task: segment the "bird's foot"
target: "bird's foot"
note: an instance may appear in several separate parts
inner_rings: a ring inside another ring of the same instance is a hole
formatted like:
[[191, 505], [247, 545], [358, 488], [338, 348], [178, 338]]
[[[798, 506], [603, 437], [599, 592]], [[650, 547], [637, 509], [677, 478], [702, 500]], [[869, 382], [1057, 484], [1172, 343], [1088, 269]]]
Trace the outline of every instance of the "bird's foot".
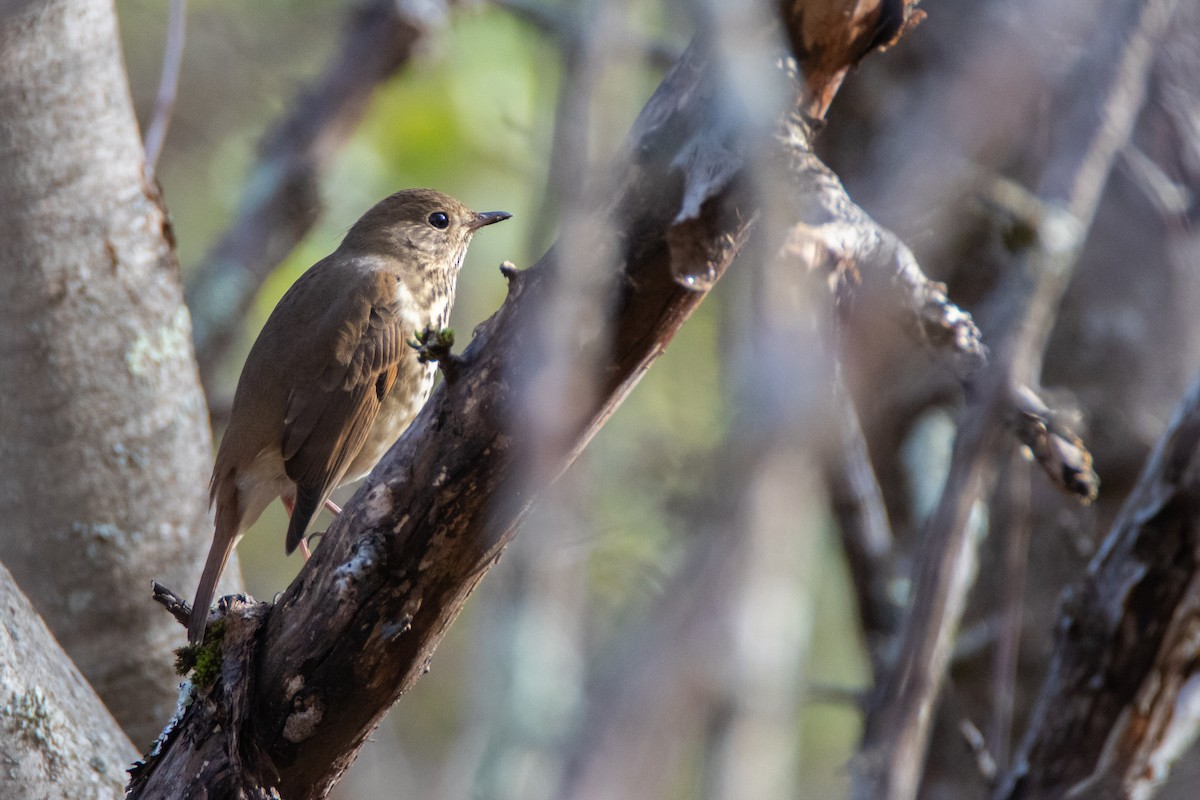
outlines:
[[437, 362], [447, 381], [453, 382], [457, 376], [460, 359], [451, 353], [451, 349], [454, 343], [454, 331], [449, 328], [442, 328], [438, 330], [427, 328], [413, 339], [408, 341], [409, 346], [416, 350], [420, 363], [425, 364], [432, 362]]
[[309, 547], [311, 542], [311, 547], [316, 548], [316, 540], [324, 536], [327, 531], [314, 531], [306, 536], [302, 544], [303, 547]]

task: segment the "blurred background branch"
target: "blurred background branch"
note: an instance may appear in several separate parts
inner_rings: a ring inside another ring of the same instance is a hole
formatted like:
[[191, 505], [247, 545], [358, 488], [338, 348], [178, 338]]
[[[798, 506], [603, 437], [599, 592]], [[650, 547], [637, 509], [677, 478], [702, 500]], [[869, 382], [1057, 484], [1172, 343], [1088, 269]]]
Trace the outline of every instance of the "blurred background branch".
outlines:
[[180, 72], [185, 42], [187, 0], [171, 0], [160, 82], [155, 104], [154, 115], [146, 129], [144, 143], [147, 181], [153, 183], [155, 170], [165, 142], [177, 96]]
[[[1000, 438], [1013, 386], [1037, 381], [1051, 327], [1078, 260], [1109, 173], [1142, 108], [1153, 49], [1166, 30], [1176, 4], [1165, 0], [1159, 3], [1130, 2], [1116, 24], [1106, 27], [1106, 48], [1090, 48], [1073, 70], [1059, 101], [1068, 124], [1057, 133], [1044, 168], [1041, 193], [1048, 213], [1040, 220], [1026, 266], [1010, 272], [1008, 324], [993, 345], [996, 354], [973, 389], [978, 393], [963, 409], [948, 478], [922, 547], [912, 602], [901, 637], [899, 658], [887, 675], [868, 714], [863, 774], [854, 794], [858, 797], [903, 800], [917, 796], [933, 712], [976, 566], [978, 538], [970, 535], [969, 519], [973, 506], [991, 494], [1004, 441]], [[1096, 71], [1099, 64], [1112, 67], [1107, 80], [1097, 80]]]

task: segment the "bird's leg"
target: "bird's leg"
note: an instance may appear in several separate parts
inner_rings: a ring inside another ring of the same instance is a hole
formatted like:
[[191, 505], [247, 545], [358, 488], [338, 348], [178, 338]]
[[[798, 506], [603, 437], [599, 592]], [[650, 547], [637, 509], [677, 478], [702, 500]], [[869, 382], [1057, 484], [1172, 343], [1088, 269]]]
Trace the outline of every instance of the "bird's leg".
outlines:
[[[326, 531], [315, 531], [302, 539], [299, 545], [301, 551], [307, 561], [309, 557], [310, 551], [308, 542], [322, 536]], [[341, 507], [335, 504], [331, 499], [326, 499], [323, 506], [335, 516], [339, 516], [342, 511]]]
[[[334, 515], [337, 516], [341, 514], [342, 508], [335, 503], [330, 499], [324, 500], [324, 507]], [[281, 496], [281, 500], [289, 517], [290, 517], [294, 509], [295, 502], [294, 498], [289, 499]]]
[[447, 382], [452, 382], [458, 377], [458, 369], [461, 364], [461, 359], [451, 353], [451, 349], [454, 342], [454, 331], [449, 328], [442, 328], [438, 330], [427, 328], [413, 339], [408, 341], [408, 345], [417, 351], [418, 359], [422, 364], [437, 362]]

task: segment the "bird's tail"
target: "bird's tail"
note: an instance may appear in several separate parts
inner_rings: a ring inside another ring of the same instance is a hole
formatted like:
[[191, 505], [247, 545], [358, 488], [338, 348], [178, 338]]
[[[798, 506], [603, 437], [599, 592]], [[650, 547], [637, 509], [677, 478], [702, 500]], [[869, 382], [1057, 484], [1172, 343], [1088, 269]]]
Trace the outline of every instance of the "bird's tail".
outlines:
[[222, 502], [226, 498], [218, 498], [216, 524], [213, 541], [201, 576], [192, 607], [188, 633], [190, 643], [197, 644], [202, 642], [208, 620], [210, 609], [218, 582], [237, 540], [239, 523], [235, 497], [229, 499], [234, 502]]

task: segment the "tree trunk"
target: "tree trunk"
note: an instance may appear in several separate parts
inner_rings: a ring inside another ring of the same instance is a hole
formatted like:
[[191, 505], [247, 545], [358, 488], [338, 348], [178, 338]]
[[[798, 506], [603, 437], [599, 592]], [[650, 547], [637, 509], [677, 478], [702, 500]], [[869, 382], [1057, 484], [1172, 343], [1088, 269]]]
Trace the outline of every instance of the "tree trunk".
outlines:
[[211, 460], [210, 433], [191, 345], [189, 317], [182, 300], [170, 226], [155, 189], [143, 180], [141, 146], [128, 92], [111, 2], [104, 0], [4, 0], [0, 8], [0, 250], [0, 558], [132, 739], [146, 745], [174, 708], [176, 683], [171, 650], [184, 640], [175, 623], [147, 602], [152, 578], [192, 587], [209, 540], [205, 492]]
[[0, 565], [0, 615], [5, 623], [0, 629], [0, 739], [4, 768], [0, 770], [0, 798], [43, 797], [115, 799], [122, 797], [126, 768], [137, 752], [87, 682], [71, 662], [7, 571]]

